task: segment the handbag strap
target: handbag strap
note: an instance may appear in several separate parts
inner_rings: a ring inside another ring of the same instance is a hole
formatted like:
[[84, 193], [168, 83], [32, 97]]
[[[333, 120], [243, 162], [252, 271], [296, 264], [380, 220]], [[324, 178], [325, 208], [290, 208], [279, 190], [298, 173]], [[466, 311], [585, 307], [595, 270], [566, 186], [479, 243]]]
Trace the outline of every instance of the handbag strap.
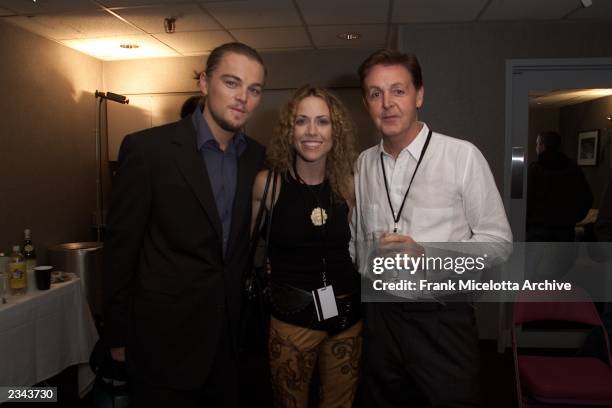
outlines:
[[[251, 264], [253, 263], [258, 241], [263, 215], [266, 210], [266, 204], [270, 183], [273, 173], [272, 171], [269, 171], [267, 176], [265, 185], [260, 206], [257, 213], [253, 231], [252, 234], [249, 251], [249, 259]], [[267, 247], [266, 249], [266, 255], [267, 253]]]
[[268, 261], [268, 251], [272, 221], [273, 214], [275, 206], [275, 202], [277, 189], [277, 182], [278, 176], [277, 178], [276, 172], [272, 171], [273, 176], [272, 187], [272, 197], [270, 206], [270, 210], [268, 212], [268, 216], [266, 232], [264, 251], [264, 259], [267, 264]]

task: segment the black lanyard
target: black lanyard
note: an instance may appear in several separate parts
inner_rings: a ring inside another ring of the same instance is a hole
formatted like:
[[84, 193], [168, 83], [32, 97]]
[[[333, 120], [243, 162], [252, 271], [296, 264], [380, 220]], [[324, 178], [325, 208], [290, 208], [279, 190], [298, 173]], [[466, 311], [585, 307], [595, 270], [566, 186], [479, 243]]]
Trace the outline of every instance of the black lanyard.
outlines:
[[427, 138], [421, 152], [416, 166], [411, 178], [407, 189], [404, 195], [401, 205], [397, 214], [394, 211], [391, 199], [383, 160], [383, 153], [381, 150], [380, 156], [380, 160], [384, 181], [388, 202], [393, 217], [394, 223], [394, 228], [393, 232], [397, 234], [398, 228], [398, 224], [405, 204], [413, 181], [426, 151], [428, 147], [432, 134], [432, 130], [429, 130]]
[[[302, 179], [297, 170], [296, 160], [294, 157], [293, 165], [293, 169], [295, 176], [297, 182], [305, 186], [309, 192], [314, 198], [320, 213], [322, 223], [320, 231], [321, 233], [322, 251], [321, 255], [322, 267], [322, 277], [323, 287], [327, 287], [327, 263], [326, 230], [325, 226], [326, 222], [324, 219], [323, 214], [324, 208], [319, 197], [326, 185], [326, 181], [324, 180], [320, 188], [319, 194], [315, 193], [310, 185], [309, 185]], [[329, 212], [327, 220], [331, 217], [332, 206], [331, 189], [330, 185]]]

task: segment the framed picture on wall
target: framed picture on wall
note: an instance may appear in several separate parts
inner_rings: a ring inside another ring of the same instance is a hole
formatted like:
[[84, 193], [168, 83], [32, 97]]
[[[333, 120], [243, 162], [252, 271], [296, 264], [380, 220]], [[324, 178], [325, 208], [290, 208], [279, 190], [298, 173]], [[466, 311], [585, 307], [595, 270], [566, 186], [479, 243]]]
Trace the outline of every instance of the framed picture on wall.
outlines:
[[598, 148], [599, 130], [590, 130], [588, 131], [582, 131], [578, 133], [578, 145], [577, 164], [583, 166], [597, 166]]

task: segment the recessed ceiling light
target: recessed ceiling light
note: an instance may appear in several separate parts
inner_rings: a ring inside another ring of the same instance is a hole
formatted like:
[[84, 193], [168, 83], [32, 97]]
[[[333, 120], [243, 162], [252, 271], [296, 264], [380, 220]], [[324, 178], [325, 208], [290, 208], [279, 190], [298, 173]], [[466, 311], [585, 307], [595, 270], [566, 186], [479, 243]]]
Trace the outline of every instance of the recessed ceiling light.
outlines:
[[352, 32], [348, 32], [344, 33], [341, 33], [337, 35], [338, 38], [349, 41], [356, 40], [360, 38], [361, 36], [361, 34]]
[[138, 44], [132, 43], [124, 43], [119, 45], [121, 46], [119, 47], [126, 49], [136, 49], [140, 47]]

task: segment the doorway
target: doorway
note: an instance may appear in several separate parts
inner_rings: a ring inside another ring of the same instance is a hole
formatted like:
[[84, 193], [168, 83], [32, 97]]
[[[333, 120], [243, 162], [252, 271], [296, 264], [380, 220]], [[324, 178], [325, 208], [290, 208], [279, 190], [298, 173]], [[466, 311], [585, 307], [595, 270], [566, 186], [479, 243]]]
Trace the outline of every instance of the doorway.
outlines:
[[[526, 235], [527, 167], [535, 152], [535, 142], [530, 140], [529, 134], [530, 102], [540, 97], [576, 91], [594, 92], [599, 89], [604, 91], [612, 89], [612, 58], [590, 58], [586, 59], [507, 60], [506, 68], [506, 113], [505, 148], [506, 152], [504, 186], [504, 201], [508, 214], [515, 242], [525, 242]], [[600, 154], [606, 146], [606, 142], [612, 135], [612, 122], [608, 121], [606, 125], [600, 129], [599, 144]], [[604, 169], [610, 171], [609, 144], [603, 160], [599, 159], [598, 175]], [[577, 153], [567, 140], [565, 147], [571, 155]], [[572, 105], [567, 98], [566, 106]], [[532, 109], [532, 113], [537, 109], [537, 104]]]
[[[612, 136], [612, 122], [607, 119], [612, 113], [605, 110], [612, 107], [612, 58], [590, 58], [586, 59], [561, 59], [507, 60], [506, 65], [506, 107], [504, 201], [515, 240], [515, 251], [511, 264], [506, 266], [514, 270], [526, 271], [525, 253], [520, 253], [527, 238], [528, 165], [538, 159], [535, 143], [539, 132], [554, 131], [561, 135], [561, 150], [572, 163], [576, 163], [585, 176], [593, 193], [592, 211], [588, 211], [584, 218], [595, 216], [609, 177], [612, 172], [612, 163], [610, 155]], [[499, 315], [498, 338], [498, 351], [502, 352], [509, 344], [510, 304], [502, 304]], [[536, 335], [528, 342], [536, 348], [541, 339]], [[579, 140], [589, 136], [589, 141], [581, 152]], [[597, 147], [593, 142], [593, 135], [597, 135]], [[579, 239], [585, 239], [584, 235], [577, 234]], [[598, 109], [605, 113], [592, 113]]]

